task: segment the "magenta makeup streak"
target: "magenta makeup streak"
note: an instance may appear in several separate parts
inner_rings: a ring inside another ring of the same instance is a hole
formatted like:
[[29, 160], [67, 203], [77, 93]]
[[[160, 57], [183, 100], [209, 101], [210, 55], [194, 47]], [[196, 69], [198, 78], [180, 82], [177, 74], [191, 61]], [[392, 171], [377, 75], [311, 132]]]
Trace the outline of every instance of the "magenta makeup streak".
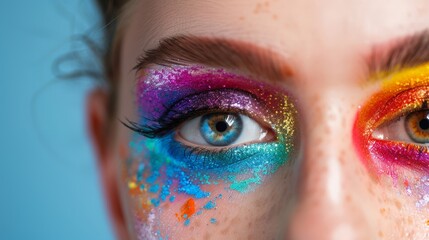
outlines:
[[369, 143], [370, 149], [372, 154], [376, 155], [381, 161], [388, 163], [393, 163], [404, 166], [411, 167], [417, 170], [429, 172], [429, 154], [428, 150], [426, 146], [417, 145], [413, 145], [405, 143], [388, 141], [378, 140], [374, 139]]
[[[167, 106], [169, 106], [185, 96], [218, 89], [237, 89], [249, 92], [262, 99], [270, 99], [266, 90], [270, 88], [265, 84], [253, 81], [248, 78], [231, 73], [221, 69], [214, 69], [198, 66], [175, 66], [170, 68], [148, 69], [138, 82], [138, 103], [142, 112], [141, 113], [146, 119], [158, 119]], [[266, 110], [256, 106], [248, 106], [255, 107], [252, 111], [257, 112], [262, 115], [267, 115]], [[274, 102], [270, 102], [272, 108], [280, 107], [278, 106], [273, 106]], [[280, 99], [277, 99], [279, 105], [281, 104]], [[170, 94], [174, 91], [174, 95]]]

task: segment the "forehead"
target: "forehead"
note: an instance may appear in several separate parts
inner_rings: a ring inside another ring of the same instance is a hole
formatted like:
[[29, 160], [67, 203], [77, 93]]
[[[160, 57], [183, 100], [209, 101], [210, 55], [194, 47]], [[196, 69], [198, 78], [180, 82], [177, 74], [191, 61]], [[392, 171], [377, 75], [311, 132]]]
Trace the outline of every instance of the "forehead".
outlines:
[[341, 1], [337, 0], [287, 0], [267, 1], [245, 0], [213, 1], [189, 0], [141, 0], [129, 5], [128, 14], [125, 18], [122, 54], [124, 71], [128, 72], [135, 65], [135, 61], [142, 52], [156, 47], [161, 39], [182, 34], [211, 37], [222, 37], [252, 43], [275, 52], [294, 63], [298, 68], [310, 65], [319, 64], [323, 58], [327, 66], [334, 66], [345, 62], [358, 60], [361, 53], [369, 50], [372, 45], [389, 41], [425, 29], [429, 24], [429, 2], [425, 0], [393, 0], [388, 2], [381, 0], [364, 1], [360, 0]]

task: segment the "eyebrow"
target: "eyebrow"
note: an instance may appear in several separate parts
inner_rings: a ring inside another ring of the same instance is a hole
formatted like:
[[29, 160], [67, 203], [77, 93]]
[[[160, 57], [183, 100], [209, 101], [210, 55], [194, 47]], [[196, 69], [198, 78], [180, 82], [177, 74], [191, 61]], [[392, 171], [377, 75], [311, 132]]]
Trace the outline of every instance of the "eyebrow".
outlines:
[[286, 60], [274, 52], [247, 42], [222, 38], [214, 38], [185, 35], [180, 35], [167, 38], [161, 40], [156, 48], [145, 51], [143, 55], [138, 58], [137, 64], [134, 68], [137, 72], [151, 64], [164, 66], [175, 65], [198, 64], [214, 67], [220, 67], [235, 70], [240, 70], [273, 82], [283, 81], [293, 75], [292, 71]]
[[429, 30], [425, 30], [409, 36], [403, 37], [392, 44], [382, 44], [374, 46], [367, 60], [368, 64], [369, 74], [371, 76], [380, 74], [384, 75], [401, 70], [401, 69], [408, 68], [423, 64], [429, 61]]
[[[240, 70], [262, 78], [276, 82], [291, 78], [293, 71], [286, 59], [274, 52], [251, 43], [242, 41], [222, 38], [201, 37], [189, 35], [180, 35], [166, 38], [160, 40], [159, 44], [156, 48], [145, 51], [137, 60], [137, 65], [132, 69], [139, 71], [151, 64], [165, 66], [176, 65], [199, 64], [214, 67], [220, 67], [235, 70]], [[391, 44], [384, 43], [373, 46], [369, 55], [365, 59], [369, 79], [372, 80], [371, 75], [377, 77], [387, 75], [405, 68], [413, 67], [429, 61], [429, 30], [425, 30], [409, 36], [403, 37], [395, 41]]]

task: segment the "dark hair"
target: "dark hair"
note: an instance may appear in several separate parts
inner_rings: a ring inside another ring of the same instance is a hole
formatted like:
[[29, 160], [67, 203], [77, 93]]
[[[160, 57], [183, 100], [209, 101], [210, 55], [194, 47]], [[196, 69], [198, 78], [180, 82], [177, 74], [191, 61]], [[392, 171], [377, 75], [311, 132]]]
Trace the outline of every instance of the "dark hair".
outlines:
[[[117, 95], [119, 56], [120, 50], [120, 44], [121, 38], [116, 36], [117, 32], [118, 19], [124, 6], [132, 0], [96, 0], [95, 3], [99, 11], [102, 20], [101, 25], [94, 26], [96, 29], [96, 38], [93, 37], [94, 28], [89, 29], [88, 32], [76, 36], [72, 36], [72, 44], [84, 45], [88, 52], [82, 52], [80, 48], [72, 47], [74, 50], [60, 56], [54, 61], [52, 66], [54, 75], [59, 79], [70, 79], [75, 80], [84, 77], [88, 77], [102, 85], [106, 86], [106, 90], [108, 94], [108, 102], [106, 107], [110, 118], [113, 117], [116, 111], [116, 99]], [[99, 34], [101, 30], [101, 40]]]
[[116, 109], [117, 84], [119, 60], [119, 51], [120, 53], [119, 45], [116, 41], [120, 41], [115, 35], [117, 30], [118, 18], [125, 4], [131, 0], [96, 0], [96, 3], [99, 9], [103, 22], [103, 28], [104, 48], [100, 57], [102, 62], [104, 74], [105, 81], [107, 82], [109, 89], [109, 99], [108, 106], [109, 116], [114, 116]]

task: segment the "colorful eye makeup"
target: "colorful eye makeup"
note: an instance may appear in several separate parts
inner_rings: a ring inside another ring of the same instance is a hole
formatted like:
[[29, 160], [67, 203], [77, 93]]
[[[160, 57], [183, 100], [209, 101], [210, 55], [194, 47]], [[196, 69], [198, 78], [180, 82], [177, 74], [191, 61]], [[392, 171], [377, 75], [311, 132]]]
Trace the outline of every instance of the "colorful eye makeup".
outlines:
[[[365, 162], [369, 168], [383, 174], [388, 174], [394, 178], [395, 182], [403, 182], [407, 193], [411, 194], [413, 191], [418, 192], [422, 200], [429, 193], [428, 189], [422, 185], [420, 180], [409, 179], [401, 179], [401, 169], [406, 169], [415, 172], [424, 177], [429, 174], [429, 122], [428, 118], [429, 84], [429, 64], [424, 65], [404, 70], [400, 72], [385, 76], [381, 80], [381, 89], [371, 97], [358, 113], [354, 129], [354, 138], [356, 146]], [[415, 182], [416, 186], [410, 186], [409, 182]], [[422, 206], [421, 202], [415, 206]]]
[[[199, 66], [150, 67], [137, 82], [137, 103], [139, 110], [139, 120], [124, 123], [135, 132], [133, 139], [130, 143], [130, 156], [127, 162], [127, 172], [129, 187], [132, 194], [140, 196], [139, 208], [148, 215], [151, 210], [165, 203], [178, 201], [183, 202], [183, 206], [175, 215], [180, 224], [189, 225], [193, 217], [216, 208], [216, 202], [223, 198], [225, 194], [245, 194], [263, 183], [265, 178], [273, 174], [290, 160], [296, 147], [297, 135], [296, 112], [294, 101], [285, 91], [241, 75], [218, 69]], [[216, 223], [217, 219], [211, 219], [211, 223]]]
[[427, 171], [429, 170], [429, 152], [424, 142], [426, 127], [426, 115], [424, 113], [427, 108], [427, 102], [429, 99], [429, 65], [422, 66], [410, 69], [389, 76], [382, 80], [381, 90], [373, 96], [362, 108], [358, 115], [355, 128], [355, 140], [366, 149], [370, 150], [370, 155], [387, 162], [393, 161], [395, 164], [404, 165]]

